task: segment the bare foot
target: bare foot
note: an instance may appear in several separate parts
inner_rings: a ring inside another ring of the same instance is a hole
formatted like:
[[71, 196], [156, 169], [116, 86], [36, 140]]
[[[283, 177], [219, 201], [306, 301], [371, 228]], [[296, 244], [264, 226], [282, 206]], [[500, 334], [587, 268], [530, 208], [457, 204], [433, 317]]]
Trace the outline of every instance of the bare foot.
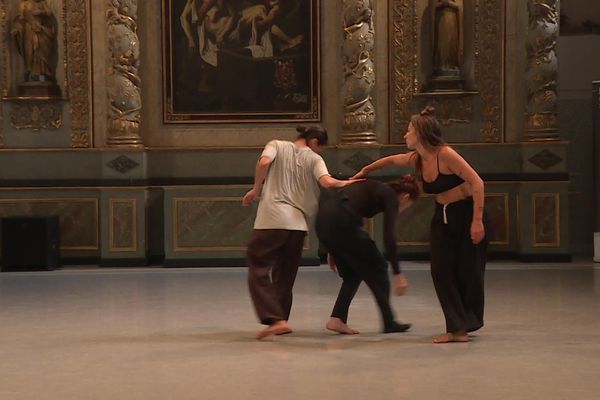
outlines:
[[292, 329], [288, 326], [287, 321], [278, 321], [272, 324], [268, 327], [258, 332], [255, 339], [259, 340], [272, 335], [281, 335], [285, 334], [292, 333]]
[[351, 328], [339, 318], [335, 317], [330, 317], [325, 325], [327, 329], [341, 334], [354, 335], [360, 332]]
[[433, 339], [433, 343], [437, 344], [450, 343], [465, 343], [470, 341], [469, 337], [466, 332], [457, 332], [455, 333], [449, 332], [441, 335]]

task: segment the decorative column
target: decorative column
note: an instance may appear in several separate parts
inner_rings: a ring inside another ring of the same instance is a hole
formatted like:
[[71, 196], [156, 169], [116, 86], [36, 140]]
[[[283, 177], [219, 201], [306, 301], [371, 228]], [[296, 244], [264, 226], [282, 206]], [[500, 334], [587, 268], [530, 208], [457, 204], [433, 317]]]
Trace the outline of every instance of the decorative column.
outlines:
[[557, 57], [555, 51], [559, 29], [559, 0], [528, 0], [527, 4], [529, 17], [529, 27], [526, 47], [528, 60], [526, 73], [527, 79], [528, 95], [526, 111], [526, 126], [525, 141], [559, 140], [558, 123], [557, 100]]
[[137, 0], [108, 0], [107, 21], [108, 46], [110, 58], [108, 69], [108, 128], [107, 145], [113, 147], [142, 147], [143, 143], [139, 134], [140, 124], [141, 99], [140, 78], [138, 74], [139, 64], [139, 40], [137, 34]]
[[372, 0], [342, 0], [344, 29], [344, 38], [342, 50], [343, 60], [343, 74], [344, 78], [343, 87], [344, 118], [341, 141], [341, 145], [372, 145], [377, 144], [376, 136], [373, 131], [375, 124], [375, 111], [372, 103], [371, 92], [375, 84], [375, 77], [373, 57], [374, 41], [374, 32]]

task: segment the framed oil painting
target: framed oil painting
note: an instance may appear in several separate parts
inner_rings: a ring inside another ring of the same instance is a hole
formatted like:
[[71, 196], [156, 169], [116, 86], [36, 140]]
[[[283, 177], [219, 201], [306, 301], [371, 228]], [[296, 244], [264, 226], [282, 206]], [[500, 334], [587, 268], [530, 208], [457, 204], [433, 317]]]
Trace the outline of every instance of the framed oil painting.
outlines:
[[320, 120], [320, 67], [319, 0], [162, 0], [163, 12], [163, 106], [165, 123], [293, 122]]

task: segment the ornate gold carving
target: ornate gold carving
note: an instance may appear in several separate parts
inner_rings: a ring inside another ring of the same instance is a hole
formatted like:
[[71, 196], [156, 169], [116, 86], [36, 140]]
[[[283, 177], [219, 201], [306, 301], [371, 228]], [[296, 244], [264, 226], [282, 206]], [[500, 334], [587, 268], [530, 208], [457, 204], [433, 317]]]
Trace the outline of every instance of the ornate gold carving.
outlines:
[[390, 27], [391, 53], [390, 90], [392, 98], [390, 105], [390, 122], [391, 142], [401, 142], [403, 137], [397, 132], [403, 132], [410, 119], [411, 115], [419, 111], [424, 104], [424, 98], [430, 104], [436, 104], [438, 113], [442, 112], [441, 122], [445, 124], [478, 122], [484, 126], [480, 129], [481, 140], [485, 142], [498, 142], [502, 140], [503, 128], [502, 124], [503, 106], [503, 51], [499, 51], [498, 43], [503, 43], [503, 34], [504, 2], [500, 0], [476, 0], [471, 12], [474, 20], [473, 25], [474, 32], [464, 34], [473, 36], [474, 81], [472, 83], [479, 91], [448, 94], [441, 92], [434, 97], [426, 93], [419, 93], [420, 85], [417, 71], [419, 58], [420, 23], [416, 10], [418, 9], [416, 0], [391, 0], [390, 5]]
[[472, 121], [474, 113], [472, 96], [463, 96], [462, 93], [458, 93], [453, 96], [443, 96], [443, 97], [431, 94], [416, 96], [418, 107], [418, 109], [422, 109], [427, 105], [432, 105], [436, 110], [436, 115], [439, 122], [443, 125], [449, 125], [453, 123], [469, 123]]
[[503, 51], [499, 53], [497, 44], [504, 41], [502, 25], [504, 18], [498, 16], [503, 16], [503, 0], [488, 0], [483, 2], [482, 9], [478, 8], [481, 22], [477, 25], [484, 28], [476, 35], [481, 37], [481, 42], [484, 47], [479, 56], [480, 61], [478, 65], [480, 78], [479, 82], [480, 96], [483, 103], [483, 119], [485, 127], [480, 130], [481, 138], [484, 142], [501, 142], [502, 120], [501, 122], [503, 97]]
[[536, 138], [541, 139], [548, 139], [547, 135], [532, 135], [532, 131], [539, 132], [547, 132], [556, 131], [558, 124], [558, 116], [556, 112], [541, 112], [527, 115], [528, 138], [532, 139]]
[[90, 125], [91, 99], [90, 89], [91, 85], [90, 81], [91, 70], [89, 64], [89, 53], [88, 42], [90, 38], [88, 30], [88, 14], [90, 10], [89, 2], [80, 0], [65, 0], [66, 14], [66, 41], [69, 45], [65, 46], [66, 52], [67, 75], [66, 82], [67, 93], [70, 98], [71, 130], [71, 147], [75, 148], [92, 147], [92, 130]]
[[559, 11], [559, 0], [528, 0], [529, 22], [529, 29], [526, 47], [528, 60], [527, 70], [528, 86], [528, 100], [526, 116], [526, 132], [525, 139], [530, 141], [543, 140], [559, 140], [558, 132], [557, 89], [557, 59], [555, 51], [558, 35]]
[[393, 102], [390, 115], [392, 119], [390, 132], [400, 129], [404, 129], [409, 122], [412, 111], [410, 104], [414, 93], [418, 91], [416, 70], [417, 54], [416, 50], [417, 32], [416, 0], [412, 2], [401, 0], [393, 0], [391, 4], [391, 28], [390, 36], [392, 40], [391, 51], [393, 52], [391, 77]]
[[71, 147], [76, 148], [86, 148], [91, 147], [91, 145], [89, 141], [89, 134], [86, 132], [72, 132], [71, 135]]
[[497, 142], [500, 135], [499, 132], [498, 128], [494, 123], [493, 121], [487, 121], [484, 126], [480, 131], [481, 133], [481, 138], [482, 138], [484, 142]]
[[342, 49], [343, 57], [344, 92], [343, 93], [344, 111], [343, 132], [341, 140], [342, 144], [377, 144], [376, 135], [372, 132], [375, 125], [375, 111], [370, 94], [375, 84], [375, 72], [372, 57], [374, 46], [374, 32], [371, 0], [343, 0], [344, 40]]
[[[90, 0], [63, 0], [62, 7], [64, 52], [62, 60], [65, 71], [64, 88], [64, 96], [70, 96], [71, 127], [74, 133], [70, 137], [78, 139], [72, 142], [72, 147], [91, 147], [91, 139], [90, 113], [91, 107], [89, 54], [88, 45], [89, 37], [88, 28], [89, 6]], [[4, 46], [2, 54], [2, 65], [0, 69], [0, 82], [2, 86], [2, 94], [4, 98], [8, 98], [10, 85], [8, 73], [8, 46]], [[7, 1], [1, 1], [0, 22], [2, 33], [7, 37], [8, 21]], [[57, 107], [61, 107], [57, 104], [53, 104], [31, 109], [41, 118], [45, 115], [49, 115], [48, 108], [53, 108], [55, 112]], [[11, 121], [14, 115], [17, 121], [22, 121], [21, 113], [23, 109], [21, 105], [17, 105], [11, 113]], [[40, 127], [33, 129], [46, 128], [36, 115], [32, 115], [32, 121], [40, 121], [32, 125]], [[0, 114], [0, 148], [2, 145], [2, 134], [1, 111]], [[48, 128], [54, 128], [58, 121], [53, 118], [53, 122], [49, 122]], [[18, 126], [24, 126], [21, 122], [17, 122]], [[22, 100], [17, 98], [9, 100]]]
[[107, 25], [110, 59], [110, 64], [108, 70], [108, 95], [109, 117], [107, 145], [111, 146], [124, 147], [143, 147], [142, 140], [139, 134], [141, 103], [141, 97], [140, 78], [138, 74], [139, 66], [139, 39], [137, 35], [137, 0], [108, 0]]
[[34, 101], [24, 100], [25, 101], [16, 102], [11, 109], [11, 125], [17, 129], [31, 129], [35, 131], [42, 129], [57, 129], [61, 127], [62, 123], [62, 112], [60, 104], [55, 102]]

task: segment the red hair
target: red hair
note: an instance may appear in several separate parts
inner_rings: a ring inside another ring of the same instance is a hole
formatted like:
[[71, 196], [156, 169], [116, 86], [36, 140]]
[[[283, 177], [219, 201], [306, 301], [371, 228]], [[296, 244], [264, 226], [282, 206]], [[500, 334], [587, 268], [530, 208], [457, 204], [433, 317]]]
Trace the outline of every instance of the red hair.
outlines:
[[406, 175], [386, 183], [398, 194], [402, 194], [407, 193], [410, 199], [414, 200], [419, 197], [420, 193], [420, 188], [415, 177], [407, 173]]

